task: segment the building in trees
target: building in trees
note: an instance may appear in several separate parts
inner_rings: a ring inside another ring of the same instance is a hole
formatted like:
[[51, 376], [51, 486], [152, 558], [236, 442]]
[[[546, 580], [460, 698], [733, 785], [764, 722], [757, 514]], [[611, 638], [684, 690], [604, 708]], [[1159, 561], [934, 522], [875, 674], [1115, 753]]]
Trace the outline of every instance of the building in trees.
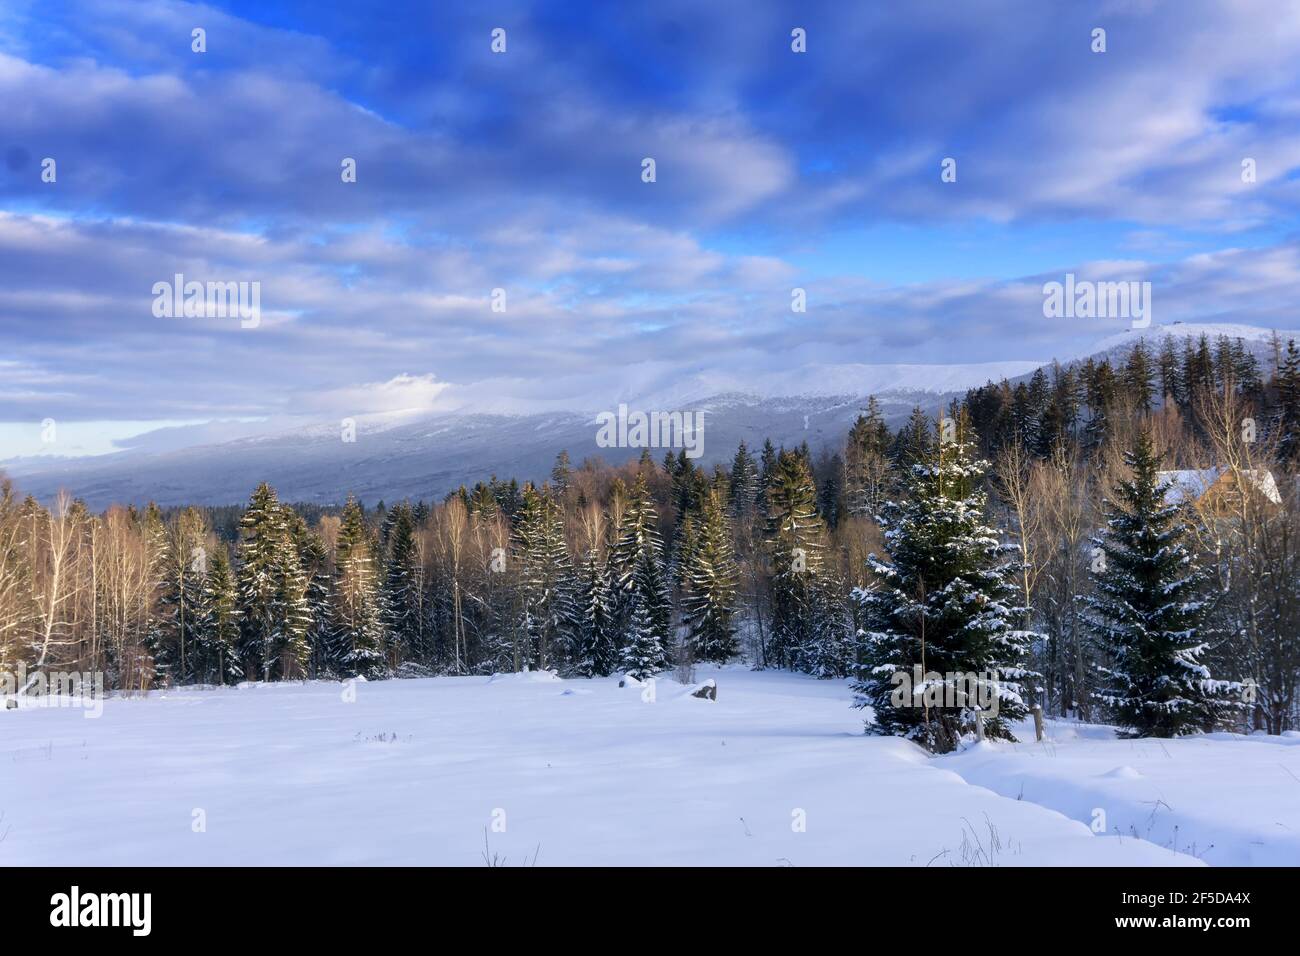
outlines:
[[1085, 599], [1083, 617], [1101, 652], [1100, 684], [1093, 697], [1106, 707], [1126, 735], [1166, 737], [1213, 729], [1234, 707], [1228, 696], [1238, 685], [1214, 679], [1203, 660], [1211, 639], [1206, 575], [1197, 564], [1188, 543], [1190, 513], [1184, 506], [1166, 501], [1168, 486], [1159, 481], [1157, 460], [1149, 433], [1142, 431], [1124, 458], [1133, 476], [1117, 485], [1107, 516], [1107, 527], [1096, 543], [1103, 559], [1096, 564], [1096, 592]]

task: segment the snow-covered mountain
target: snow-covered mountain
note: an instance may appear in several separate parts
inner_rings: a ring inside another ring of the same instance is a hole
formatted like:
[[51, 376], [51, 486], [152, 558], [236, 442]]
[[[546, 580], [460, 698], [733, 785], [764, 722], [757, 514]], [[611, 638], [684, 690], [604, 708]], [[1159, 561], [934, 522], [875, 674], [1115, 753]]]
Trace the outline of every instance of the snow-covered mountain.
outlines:
[[1284, 346], [1287, 339], [1300, 337], [1300, 330], [1280, 330], [1230, 323], [1174, 323], [1142, 329], [1128, 329], [1105, 338], [1089, 351], [1090, 356], [1125, 354], [1139, 339], [1145, 340], [1149, 347], [1157, 349], [1165, 337], [1175, 338], [1181, 349], [1181, 341], [1185, 339], [1197, 340], [1203, 336], [1212, 344], [1221, 337], [1240, 340], [1259, 359], [1272, 361], [1272, 342], [1275, 334]]
[[[76, 459], [24, 459], [4, 465], [23, 490], [44, 499], [65, 487], [94, 507], [130, 502], [229, 504], [244, 501], [257, 482], [267, 479], [287, 501], [338, 502], [351, 492], [366, 501], [440, 497], [457, 486], [493, 476], [540, 480], [548, 475], [558, 450], [565, 449], [575, 463], [596, 455], [615, 463], [640, 455], [640, 448], [598, 448], [596, 417], [590, 413], [552, 412], [529, 415], [485, 414], [451, 412], [396, 424], [384, 417], [357, 418], [354, 442], [344, 442], [338, 423], [312, 425], [291, 431], [166, 451], [130, 450], [110, 455]], [[865, 396], [797, 396], [766, 398], [737, 393], [672, 405], [633, 404], [630, 410], [684, 409], [704, 412], [701, 464], [730, 459], [742, 439], [755, 448], [767, 437], [786, 446], [806, 440], [813, 449], [839, 442], [866, 402]], [[880, 396], [882, 407], [890, 421], [902, 420], [915, 404], [937, 409], [945, 393], [915, 391]], [[657, 461], [667, 449], [651, 448]]]
[[[574, 464], [596, 454], [614, 463], [638, 456], [641, 448], [599, 448], [597, 415], [625, 402], [631, 411], [703, 411], [705, 424], [700, 464], [729, 460], [742, 439], [756, 450], [765, 438], [788, 446], [807, 441], [815, 453], [824, 447], [837, 447], [871, 395], [876, 397], [888, 422], [897, 426], [917, 405], [932, 413], [970, 387], [1029, 375], [1042, 363], [1022, 361], [963, 365], [887, 365], [853, 364], [802, 366], [755, 383], [712, 373], [687, 373], [668, 384], [633, 381], [603, 409], [591, 399], [563, 400], [570, 408], [528, 411], [526, 406], [484, 402], [437, 413], [360, 416], [355, 419], [355, 441], [344, 441], [338, 421], [315, 421], [212, 442], [213, 428], [196, 431], [195, 443], [185, 444], [183, 433], [134, 441], [131, 448], [109, 455], [75, 459], [27, 458], [0, 463], [24, 490], [46, 500], [64, 487], [99, 509], [111, 503], [242, 503], [258, 481], [268, 480], [286, 500], [332, 503], [354, 494], [366, 501], [440, 497], [455, 487], [492, 476], [540, 480], [548, 475], [557, 451], [567, 450]], [[1263, 361], [1271, 354], [1271, 330], [1244, 326], [1176, 324], [1123, 333], [1105, 340], [1088, 354], [1122, 352], [1141, 336], [1155, 345], [1164, 335], [1241, 337]], [[657, 461], [666, 449], [651, 448]]]

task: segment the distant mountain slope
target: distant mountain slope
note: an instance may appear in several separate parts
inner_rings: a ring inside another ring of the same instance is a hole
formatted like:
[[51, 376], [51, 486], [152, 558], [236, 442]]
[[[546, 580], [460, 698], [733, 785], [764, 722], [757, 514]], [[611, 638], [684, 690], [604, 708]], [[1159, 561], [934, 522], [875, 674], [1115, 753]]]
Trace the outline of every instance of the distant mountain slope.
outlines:
[[[473, 409], [427, 415], [357, 418], [355, 443], [343, 442], [338, 423], [325, 422], [276, 433], [176, 448], [173, 442], [139, 441], [138, 446], [112, 455], [75, 459], [33, 458], [2, 463], [24, 491], [46, 500], [65, 487], [97, 510], [112, 503], [225, 504], [243, 502], [258, 481], [268, 480], [286, 500], [332, 504], [352, 493], [366, 501], [440, 497], [457, 487], [494, 475], [539, 481], [547, 477], [558, 450], [566, 449], [575, 464], [592, 455], [617, 463], [640, 455], [640, 448], [598, 448], [596, 414], [604, 409], [596, 407], [529, 414], [488, 413]], [[881, 365], [847, 364], [795, 368], [757, 383], [689, 372], [671, 386], [625, 400], [631, 410], [703, 410], [705, 427], [700, 464], [729, 461], [742, 438], [756, 451], [765, 438], [790, 447], [806, 440], [814, 451], [839, 446], [850, 425], [874, 393], [889, 424], [897, 426], [917, 405], [933, 413], [969, 388], [1005, 378], [1014, 382], [1029, 376], [1040, 364], [1024, 361], [967, 365]], [[1176, 324], [1123, 332], [1102, 341], [1090, 354], [1121, 354], [1141, 337], [1157, 348], [1162, 337], [1241, 337], [1266, 369], [1271, 368], [1271, 330], [1235, 325]], [[666, 449], [650, 449], [657, 461]]]
[[[285, 500], [330, 503], [354, 494], [366, 501], [433, 498], [492, 475], [540, 481], [547, 476], [560, 449], [567, 450], [574, 464], [595, 455], [615, 463], [640, 455], [640, 448], [598, 448], [596, 420], [591, 414], [548, 413], [535, 415], [446, 414], [395, 426], [358, 419], [355, 443], [343, 442], [337, 425], [157, 453], [134, 450], [96, 458], [28, 460], [11, 463], [6, 468], [24, 490], [46, 500], [64, 486], [97, 510], [111, 503], [224, 504], [243, 502], [258, 481], [269, 481]], [[730, 460], [740, 439], [757, 448], [767, 436], [778, 444], [793, 445], [806, 440], [813, 449], [839, 442], [866, 402], [865, 396], [760, 398], [730, 394], [689, 404], [705, 413], [701, 464]], [[891, 421], [901, 421], [917, 403], [935, 410], [946, 396], [935, 392], [896, 393], [881, 398], [882, 409]], [[667, 449], [650, 449], [657, 461]]]

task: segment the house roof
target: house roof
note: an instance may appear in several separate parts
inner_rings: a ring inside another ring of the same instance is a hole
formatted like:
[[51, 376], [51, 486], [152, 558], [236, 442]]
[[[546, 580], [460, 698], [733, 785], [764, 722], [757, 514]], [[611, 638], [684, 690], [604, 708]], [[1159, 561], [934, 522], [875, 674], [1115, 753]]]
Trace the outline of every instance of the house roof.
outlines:
[[[1158, 472], [1158, 479], [1163, 483], [1168, 483], [1164, 499], [1171, 504], [1197, 501], [1202, 497], [1230, 471], [1226, 466], [1214, 466], [1210, 468], [1164, 471]], [[1246, 469], [1241, 472], [1246, 481], [1272, 503], [1280, 504], [1282, 499], [1272, 473], [1266, 469]]]

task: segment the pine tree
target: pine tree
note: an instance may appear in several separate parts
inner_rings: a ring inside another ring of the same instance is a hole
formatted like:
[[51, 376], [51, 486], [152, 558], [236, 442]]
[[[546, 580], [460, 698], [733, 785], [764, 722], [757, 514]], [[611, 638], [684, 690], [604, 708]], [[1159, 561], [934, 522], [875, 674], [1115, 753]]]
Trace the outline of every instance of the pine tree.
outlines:
[[309, 674], [312, 650], [310, 640], [313, 621], [313, 610], [310, 602], [311, 580], [302, 562], [301, 553], [295, 527], [301, 525], [301, 518], [286, 509], [292, 519], [286, 521], [287, 531], [280, 540], [278, 559], [280, 570], [281, 600], [284, 614], [282, 632], [280, 636], [278, 666], [281, 679], [305, 679]]
[[[931, 442], [928, 457], [910, 469], [905, 503], [887, 502], [881, 514], [889, 560], [870, 556], [871, 586], [853, 592], [862, 614], [861, 657], [854, 685], [857, 707], [872, 706], [876, 718], [868, 732], [908, 737], [937, 752], [950, 751], [973, 726], [976, 701], [958, 696], [958, 691], [997, 694], [997, 713], [983, 723], [987, 736], [1013, 739], [1009, 725], [1027, 713], [1021, 681], [1033, 675], [1023, 668], [1034, 636], [1014, 627], [1024, 610], [1017, 605], [1015, 546], [1000, 543], [998, 532], [982, 523], [987, 499], [980, 485], [989, 463], [972, 459], [973, 436], [965, 419], [958, 419], [955, 440]], [[911, 699], [896, 707], [897, 673], [912, 678], [916, 666], [925, 674], [938, 674], [948, 695], [938, 694], [935, 706], [916, 706]]]
[[1278, 457], [1282, 462], [1300, 463], [1300, 352], [1294, 339], [1289, 339], [1285, 357], [1279, 365], [1277, 372], [1277, 403]]
[[654, 640], [657, 651], [649, 658], [658, 670], [669, 666], [672, 643], [672, 604], [663, 565], [652, 549], [645, 549], [638, 556], [633, 577], [633, 622], [625, 632], [626, 643], [630, 643], [635, 639], [638, 626], [635, 621], [643, 618]]
[[556, 494], [562, 498], [567, 490], [571, 481], [571, 473], [570, 458], [567, 450], [563, 450], [558, 453], [551, 474], [551, 482]]
[[577, 630], [578, 617], [573, 602], [572, 570], [565, 539], [561, 509], [548, 490], [538, 490], [528, 483], [523, 490], [521, 511], [516, 529], [516, 565], [519, 569], [519, 597], [522, 616], [520, 627], [526, 641], [527, 653], [524, 663], [530, 667], [546, 669], [557, 665], [556, 656], [571, 644]]
[[481, 525], [490, 524], [494, 521], [500, 513], [500, 506], [496, 496], [489, 485], [479, 482], [475, 486], [472, 494], [468, 495], [467, 508], [477, 523]]
[[891, 458], [896, 471], [904, 474], [913, 464], [926, 460], [930, 452], [932, 427], [929, 418], [921, 408], [914, 407], [907, 421], [900, 430], [893, 444]]
[[1074, 438], [1079, 409], [1076, 378], [1073, 371], [1054, 362], [1053, 366], [1051, 392], [1041, 425], [1039, 445], [1035, 451], [1041, 457], [1048, 458]]
[[777, 666], [822, 671], [822, 662], [812, 665], [808, 655], [815, 646], [824, 647], [824, 642], [833, 636], [833, 623], [823, 617], [830, 604], [822, 590], [829, 586], [824, 567], [825, 527], [817, 511], [815, 485], [806, 460], [798, 452], [782, 452], [778, 458], [768, 491], [767, 539], [772, 561], [772, 578], [769, 592], [771, 623], [766, 658]]
[[327, 549], [321, 535], [310, 530], [299, 515], [291, 515], [291, 536], [295, 543], [300, 566], [306, 583], [305, 602], [308, 620], [305, 637], [309, 650], [308, 672], [314, 676], [336, 676], [343, 672], [342, 661], [337, 659], [334, 653], [333, 630], [332, 582]]
[[657, 561], [662, 561], [663, 543], [658, 527], [659, 519], [658, 512], [648, 487], [646, 473], [643, 469], [637, 476], [635, 483], [626, 503], [610, 557], [610, 571], [619, 611], [620, 624], [625, 624], [630, 612], [630, 602], [634, 587], [634, 580], [639, 556], [649, 550]]
[[731, 530], [719, 494], [713, 493], [705, 501], [697, 538], [686, 565], [683, 583], [683, 615], [687, 630], [687, 644], [691, 660], [725, 663], [738, 652], [734, 624], [738, 571], [731, 548]]
[[1185, 404], [1186, 400], [1180, 366], [1173, 338], [1167, 334], [1162, 342], [1158, 360], [1162, 405], [1166, 404], [1172, 400], [1175, 404]]
[[730, 476], [730, 504], [733, 516], [742, 517], [751, 513], [757, 503], [759, 492], [759, 475], [758, 468], [743, 439], [739, 445], [731, 467]]
[[205, 526], [202, 514], [196, 508], [187, 508], [175, 516], [170, 526], [163, 525], [161, 514], [154, 510], [149, 517], [151, 532], [160, 542], [157, 569], [158, 609], [148, 644], [154, 662], [155, 674], [177, 684], [185, 684], [197, 680], [193, 657], [194, 647], [199, 638], [201, 616], [198, 609], [202, 599], [206, 569]]
[[873, 517], [883, 500], [890, 439], [889, 429], [883, 419], [879, 404], [875, 397], [870, 396], [865, 414], [859, 415], [850, 430], [846, 441], [844, 462], [845, 480], [844, 498], [847, 514], [858, 517]]
[[617, 636], [612, 595], [607, 565], [597, 550], [593, 549], [583, 561], [578, 580], [578, 604], [579, 624], [575, 643], [571, 653], [572, 669], [575, 674], [585, 677], [608, 676], [617, 664]]
[[163, 682], [180, 679], [173, 673], [180, 658], [168, 639], [168, 619], [170, 615], [166, 601], [165, 586], [166, 566], [170, 549], [166, 525], [159, 508], [153, 501], [148, 503], [141, 520], [146, 578], [152, 596], [146, 603], [147, 610], [144, 623], [143, 646], [149, 651], [151, 669], [150, 680]]
[[765, 439], [760, 455], [759, 476], [759, 505], [761, 509], [766, 509], [766, 494], [776, 468], [778, 454], [770, 439]]
[[1108, 504], [1106, 531], [1095, 541], [1103, 556], [1094, 594], [1084, 600], [1083, 624], [1092, 632], [1106, 663], [1099, 667], [1100, 687], [1092, 696], [1111, 710], [1125, 736], [1174, 736], [1213, 729], [1232, 708], [1225, 695], [1238, 685], [1213, 679], [1202, 659], [1209, 646], [1211, 605], [1207, 598], [1208, 575], [1198, 566], [1187, 542], [1190, 516], [1184, 505], [1166, 502], [1167, 485], [1158, 481], [1158, 463], [1149, 433], [1143, 431], [1125, 457], [1133, 477], [1118, 484], [1114, 500]]
[[620, 666], [621, 671], [641, 681], [652, 677], [663, 668], [663, 648], [647, 609], [639, 603], [633, 610], [626, 642], [621, 655]]
[[839, 523], [843, 500], [840, 479], [843, 468], [843, 461], [837, 454], [822, 460], [821, 470], [823, 475], [818, 492], [818, 510], [828, 527], [834, 529]]
[[1131, 407], [1143, 413], [1150, 411], [1152, 394], [1155, 384], [1155, 371], [1152, 366], [1151, 356], [1143, 340], [1139, 339], [1130, 351], [1123, 377], [1123, 386], [1129, 398]]
[[699, 544], [700, 515], [694, 512], [684, 515], [677, 537], [677, 546], [673, 555], [674, 559], [669, 569], [669, 576], [677, 592], [683, 592], [687, 586], [687, 579], [694, 553]]
[[225, 546], [220, 545], [207, 556], [207, 568], [199, 607], [200, 623], [198, 638], [195, 643], [193, 668], [196, 679], [205, 683], [225, 684], [237, 682], [243, 674], [238, 651], [239, 627], [236, 584]]
[[1115, 410], [1119, 391], [1119, 385], [1112, 367], [1107, 359], [1094, 363], [1091, 359], [1086, 363], [1085, 388], [1090, 415], [1086, 428], [1086, 432], [1089, 446], [1095, 448], [1100, 447], [1109, 436], [1111, 430], [1110, 419]]
[[245, 674], [260, 673], [263, 680], [305, 677], [310, 654], [307, 637], [311, 621], [307, 598], [308, 583], [291, 536], [286, 509], [279, 502], [273, 489], [263, 482], [255, 490], [240, 521], [239, 566], [237, 578], [239, 614], [241, 628], [240, 649]]
[[406, 660], [423, 656], [424, 614], [423, 601], [423, 575], [415, 535], [415, 522], [410, 505], [401, 502], [389, 511], [390, 529], [387, 538], [387, 553], [384, 570], [382, 615], [384, 627], [392, 648]]
[[336, 647], [336, 657], [342, 661], [345, 675], [374, 679], [386, 676], [381, 596], [370, 535], [365, 525], [361, 506], [350, 496], [341, 514], [335, 557], [336, 577], [333, 639]]

